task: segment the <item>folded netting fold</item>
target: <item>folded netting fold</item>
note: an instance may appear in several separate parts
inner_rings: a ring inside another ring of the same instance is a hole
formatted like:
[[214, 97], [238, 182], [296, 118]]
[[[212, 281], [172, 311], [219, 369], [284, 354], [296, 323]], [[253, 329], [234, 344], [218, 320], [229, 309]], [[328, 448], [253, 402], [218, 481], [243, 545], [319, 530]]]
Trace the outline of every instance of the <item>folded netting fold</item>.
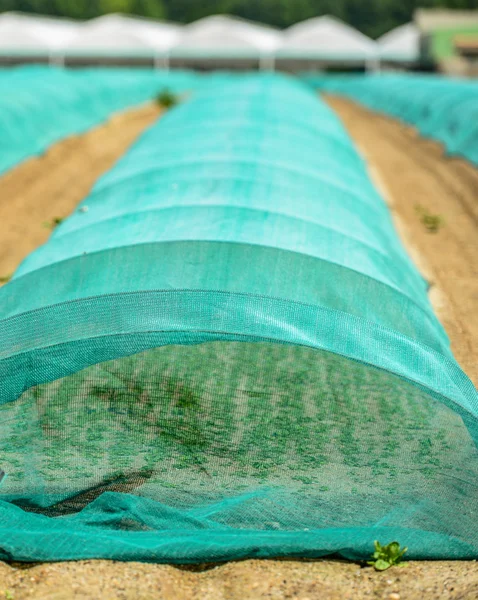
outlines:
[[98, 183], [74, 213], [56, 228], [49, 241], [24, 261], [10, 283], [0, 289], [0, 414], [4, 424], [0, 441], [0, 468], [7, 474], [0, 488], [0, 557], [21, 560], [51, 560], [93, 557], [181, 562], [213, 561], [250, 556], [321, 556], [335, 552], [350, 558], [367, 558], [375, 541], [400, 540], [414, 558], [478, 558], [477, 495], [478, 400], [476, 390], [453, 358], [447, 337], [427, 299], [427, 286], [402, 247], [386, 205], [372, 184], [364, 164], [335, 114], [301, 84], [283, 76], [265, 74], [213, 82], [159, 120]]

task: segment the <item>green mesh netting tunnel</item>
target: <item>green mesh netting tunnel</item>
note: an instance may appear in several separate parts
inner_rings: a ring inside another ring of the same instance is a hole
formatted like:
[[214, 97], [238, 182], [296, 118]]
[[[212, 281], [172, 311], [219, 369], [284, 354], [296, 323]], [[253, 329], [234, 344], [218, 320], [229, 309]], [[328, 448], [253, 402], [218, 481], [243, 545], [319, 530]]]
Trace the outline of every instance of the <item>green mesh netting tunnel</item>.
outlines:
[[25, 160], [46, 151], [51, 145], [69, 136], [81, 134], [104, 121], [117, 112], [150, 100], [165, 88], [178, 93], [201, 86], [202, 78], [187, 71], [164, 72], [147, 69], [115, 69], [101, 68], [70, 70], [56, 67], [35, 65], [14, 68], [0, 69], [0, 175], [15, 167]]
[[461, 156], [478, 166], [478, 84], [476, 80], [447, 77], [428, 74], [383, 73], [379, 75], [353, 76], [349, 75], [327, 76], [304, 75], [302, 79], [317, 89], [348, 97], [365, 105], [376, 111], [393, 116], [415, 127], [421, 135], [435, 140], [443, 144], [447, 154]]
[[476, 390], [455, 362], [446, 336], [427, 299], [427, 286], [401, 246], [386, 205], [371, 183], [364, 164], [332, 111], [297, 82], [274, 75], [257, 75], [206, 88], [159, 120], [97, 185], [74, 214], [56, 229], [49, 242], [26, 259], [11, 282], [0, 290], [0, 467], [5, 473], [0, 489], [0, 558], [27, 561], [102, 558], [180, 563], [277, 556], [317, 557], [335, 553], [348, 558], [368, 558], [375, 539], [408, 545], [410, 558], [478, 558], [477, 481], [478, 400]]

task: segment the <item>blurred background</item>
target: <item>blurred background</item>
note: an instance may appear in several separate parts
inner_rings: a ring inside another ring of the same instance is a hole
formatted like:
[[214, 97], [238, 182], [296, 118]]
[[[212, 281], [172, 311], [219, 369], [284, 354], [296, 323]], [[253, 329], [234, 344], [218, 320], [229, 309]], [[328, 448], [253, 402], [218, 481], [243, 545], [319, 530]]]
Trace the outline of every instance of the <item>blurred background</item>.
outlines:
[[80, 66], [93, 64], [153, 66], [161, 68], [228, 69], [275, 69], [295, 72], [312, 71], [316, 72], [398, 70], [423, 70], [463, 76], [476, 76], [478, 72], [478, 0], [137, 0], [0, 0], [0, 65], [34, 62]]

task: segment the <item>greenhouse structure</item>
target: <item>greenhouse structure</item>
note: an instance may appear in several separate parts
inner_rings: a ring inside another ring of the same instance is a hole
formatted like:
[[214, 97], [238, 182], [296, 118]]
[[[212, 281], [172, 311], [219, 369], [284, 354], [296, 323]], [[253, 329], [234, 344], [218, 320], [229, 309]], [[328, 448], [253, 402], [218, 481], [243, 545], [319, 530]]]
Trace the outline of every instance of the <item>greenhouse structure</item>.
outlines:
[[206, 70], [216, 68], [261, 69], [272, 70], [278, 64], [282, 70], [295, 70], [332, 67], [336, 68], [377, 69], [379, 56], [377, 44], [365, 35], [341, 21], [329, 16], [318, 17], [296, 24], [284, 31], [262, 24], [227, 15], [212, 15], [187, 25], [182, 25], [149, 19], [117, 14], [111, 14], [85, 22], [49, 17], [40, 17], [7, 12], [0, 14], [0, 60], [4, 63], [31, 60], [71, 65], [93, 64], [153, 65], [157, 67], [190, 67]]
[[78, 61], [98, 57], [117, 59], [152, 59], [157, 66], [167, 66], [169, 50], [179, 37], [182, 29], [179, 25], [154, 21], [149, 19], [136, 18], [120, 15], [110, 14], [87, 22], [81, 29], [62, 49], [62, 57], [70, 63], [74, 60]]
[[283, 42], [277, 53], [277, 60], [282, 62], [289, 60], [307, 61], [315, 67], [332, 63], [352, 66], [363, 65], [370, 69], [377, 68], [378, 48], [374, 41], [355, 29], [336, 18], [329, 16], [323, 16], [310, 19], [292, 26], [285, 31]]
[[420, 59], [420, 34], [419, 30], [414, 23], [409, 23], [398, 27], [380, 37], [377, 41], [379, 48], [379, 54], [381, 61], [385, 62], [417, 65]]

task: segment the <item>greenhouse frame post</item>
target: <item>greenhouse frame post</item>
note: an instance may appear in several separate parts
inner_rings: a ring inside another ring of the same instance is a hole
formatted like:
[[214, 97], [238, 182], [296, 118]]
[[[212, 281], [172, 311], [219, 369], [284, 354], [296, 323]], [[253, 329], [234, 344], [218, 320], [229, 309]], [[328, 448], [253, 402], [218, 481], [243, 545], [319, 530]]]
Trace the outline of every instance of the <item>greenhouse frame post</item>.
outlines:
[[65, 67], [65, 53], [61, 52], [57, 54], [53, 51], [52, 50], [49, 54], [49, 58], [48, 62], [49, 66], [52, 66]]
[[166, 54], [155, 53], [154, 60], [154, 68], [158, 70], [163, 70], [167, 72], [170, 70], [170, 57], [169, 52], [164, 53]]
[[374, 56], [365, 60], [365, 68], [366, 72], [371, 73], [379, 73], [381, 69], [381, 65], [380, 58], [378, 54]]
[[275, 55], [273, 54], [262, 54], [260, 55], [259, 64], [259, 69], [262, 71], [275, 71]]

